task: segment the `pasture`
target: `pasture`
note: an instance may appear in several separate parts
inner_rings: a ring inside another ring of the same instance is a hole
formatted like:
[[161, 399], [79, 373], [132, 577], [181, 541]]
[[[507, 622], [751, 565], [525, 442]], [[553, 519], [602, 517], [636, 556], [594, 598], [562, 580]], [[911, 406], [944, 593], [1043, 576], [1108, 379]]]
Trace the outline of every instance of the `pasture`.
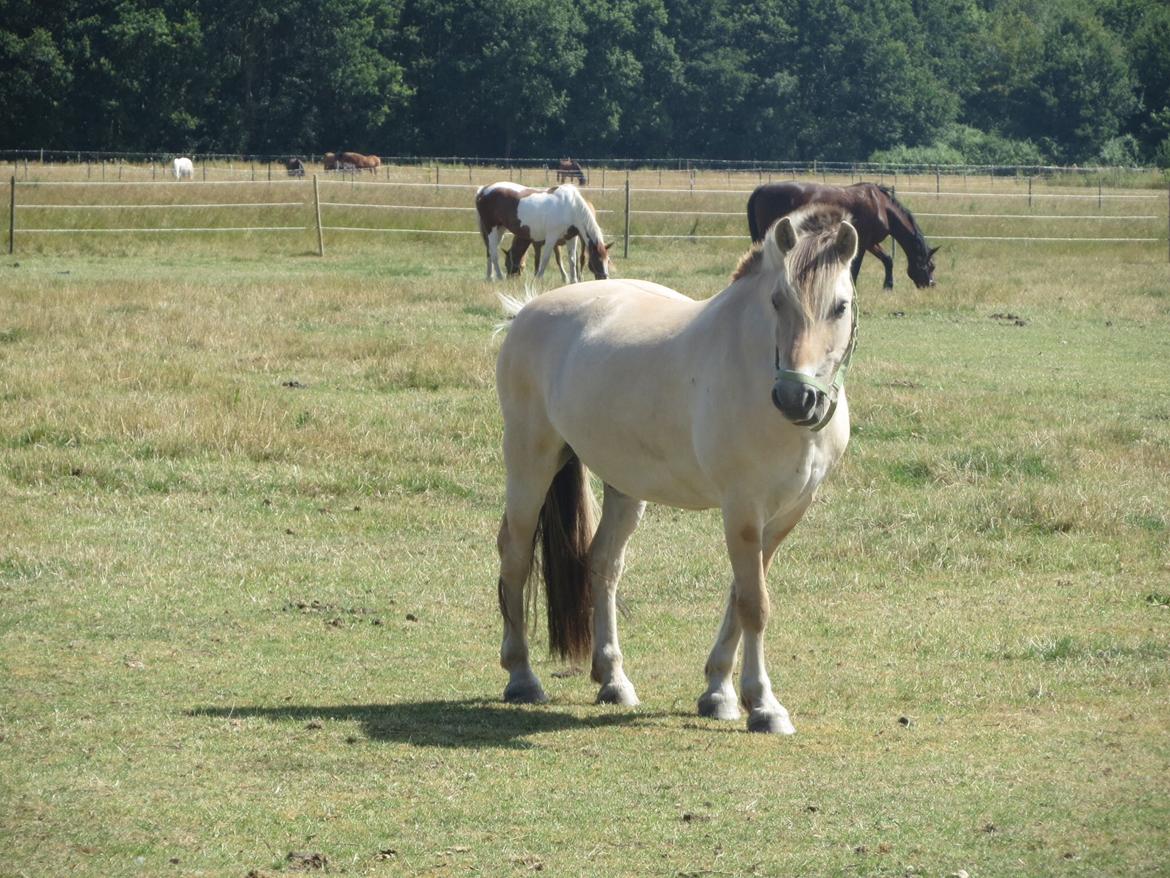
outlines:
[[[938, 255], [938, 287], [915, 291], [899, 258], [894, 292], [880, 290], [880, 267], [868, 260], [859, 280], [860, 340], [848, 387], [854, 434], [843, 463], [779, 553], [769, 576], [774, 610], [768, 641], [775, 690], [799, 729], [794, 738], [758, 736], [694, 715], [729, 576], [718, 515], [651, 508], [630, 545], [623, 585], [625, 666], [644, 704], [633, 710], [594, 706], [589, 675], [533, 654], [552, 703], [535, 709], [501, 704], [495, 543], [504, 483], [493, 376], [498, 287], [485, 284], [478, 237], [335, 233], [321, 259], [309, 230], [293, 235], [185, 239], [88, 235], [34, 240], [0, 265], [0, 875], [273, 875], [291, 872], [414, 875], [1165, 875], [1170, 829], [1170, 273], [1163, 244], [949, 242]], [[720, 291], [748, 243], [743, 219], [726, 219], [742, 240], [641, 240], [615, 268], [701, 297]], [[714, 196], [662, 193], [652, 208], [680, 212], [687, 197], [724, 209]], [[224, 201], [260, 197], [225, 186]]]

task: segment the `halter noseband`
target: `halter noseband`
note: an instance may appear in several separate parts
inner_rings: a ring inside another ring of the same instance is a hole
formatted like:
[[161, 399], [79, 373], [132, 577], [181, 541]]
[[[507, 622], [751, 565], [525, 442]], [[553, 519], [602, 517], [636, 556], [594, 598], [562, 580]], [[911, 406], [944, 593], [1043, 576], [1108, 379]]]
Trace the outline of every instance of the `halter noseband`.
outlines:
[[858, 326], [857, 291], [854, 285], [851, 306], [851, 323], [850, 336], [844, 353], [835, 371], [827, 383], [814, 376], [810, 376], [800, 372], [780, 368], [780, 352], [777, 344], [774, 385], [781, 380], [792, 381], [812, 387], [826, 397], [828, 404], [822, 416], [793, 422], [796, 426], [807, 426], [814, 432], [818, 432], [826, 426], [834, 415], [837, 405], [839, 393], [843, 389], [851, 360], [857, 342]]

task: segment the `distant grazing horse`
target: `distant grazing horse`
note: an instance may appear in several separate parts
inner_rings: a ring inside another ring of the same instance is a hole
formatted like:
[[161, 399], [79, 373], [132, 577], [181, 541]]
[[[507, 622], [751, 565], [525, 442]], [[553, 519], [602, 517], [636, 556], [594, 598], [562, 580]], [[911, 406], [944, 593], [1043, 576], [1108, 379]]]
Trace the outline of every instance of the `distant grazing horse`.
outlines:
[[286, 161], [286, 168], [289, 177], [305, 177], [305, 169], [302, 159], [293, 156]]
[[339, 161], [337, 155], [332, 152], [326, 152], [323, 157], [323, 169], [327, 171], [339, 170]]
[[191, 159], [186, 157], [176, 157], [173, 162], [174, 175], [176, 180], [189, 179], [193, 179], [193, 163]]
[[756, 188], [749, 197], [747, 210], [750, 233], [753, 241], [759, 241], [774, 221], [808, 204], [824, 204], [837, 207], [847, 212], [858, 233], [859, 251], [852, 268], [853, 278], [857, 277], [865, 251], [871, 253], [881, 261], [885, 269], [884, 288], [893, 289], [893, 260], [879, 244], [891, 234], [907, 255], [907, 274], [920, 289], [935, 285], [933, 257], [939, 248], [930, 248], [909, 210], [897, 200], [889, 188], [871, 183], [858, 183], [844, 188], [808, 182], [767, 183]]
[[340, 153], [339, 161], [343, 169], [347, 164], [356, 170], [367, 170], [375, 174], [377, 169], [381, 164], [381, 159], [375, 155], [365, 155], [358, 153], [349, 151]]
[[[720, 508], [733, 579], [724, 619], [706, 664], [707, 688], [697, 703], [700, 715], [733, 721], [745, 707], [749, 731], [793, 733], [789, 715], [774, 695], [765, 664], [763, 637], [770, 610], [765, 577], [775, 550], [811, 504], [819, 486], [844, 452], [850, 433], [844, 380], [856, 339], [857, 314], [849, 268], [857, 249], [858, 234], [837, 209], [813, 208], [777, 222], [741, 262], [728, 288], [702, 302], [645, 280], [616, 280], [567, 286], [522, 302], [505, 299], [505, 308], [515, 316], [499, 353], [496, 376], [503, 421], [503, 455], [507, 473], [505, 511], [497, 542], [501, 563], [497, 594], [504, 625], [500, 662], [509, 675], [504, 700], [531, 703], [548, 700], [530, 662], [526, 625], [526, 585], [532, 572], [535, 544], [540, 541], [551, 651], [573, 661], [592, 653], [592, 679], [600, 685], [597, 701], [632, 706], [639, 700], [625, 672], [618, 639], [616, 593], [626, 547], [648, 500], [684, 509]], [[589, 467], [605, 484], [601, 521], [594, 532]], [[743, 660], [738, 699], [732, 673], [742, 639]]]
[[542, 277], [557, 244], [565, 243], [570, 237], [580, 236], [585, 251], [588, 267], [597, 279], [608, 278], [609, 264], [607, 247], [593, 211], [575, 186], [568, 184], [545, 190], [533, 189], [508, 182], [500, 182], [478, 189], [475, 202], [481, 231], [487, 253], [487, 280], [504, 277], [498, 261], [499, 243], [506, 229], [519, 238], [543, 244], [536, 270], [536, 277]]
[[579, 186], [586, 186], [587, 179], [579, 162], [570, 158], [566, 158], [560, 160], [555, 169], [558, 183], [570, 180], [575, 180]]

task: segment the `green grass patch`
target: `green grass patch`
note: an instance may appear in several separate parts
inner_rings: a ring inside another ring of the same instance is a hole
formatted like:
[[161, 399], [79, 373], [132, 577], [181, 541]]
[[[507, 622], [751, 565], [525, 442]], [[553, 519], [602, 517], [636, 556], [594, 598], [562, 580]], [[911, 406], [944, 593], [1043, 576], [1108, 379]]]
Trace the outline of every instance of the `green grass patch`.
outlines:
[[[622, 646], [643, 706], [630, 711], [597, 706], [589, 675], [547, 659], [538, 625], [534, 656], [552, 703], [525, 709], [501, 704], [496, 542], [504, 490], [494, 372], [499, 288], [485, 283], [478, 240], [335, 234], [320, 260], [310, 239], [194, 241], [189, 248], [103, 236], [37, 244], [0, 268], [0, 866], [3, 874], [275, 876], [306, 868], [352, 875], [972, 875], [1153, 875], [1165, 872], [1170, 770], [1170, 543], [1170, 377], [1156, 366], [1170, 336], [1163, 249], [947, 242], [936, 289], [914, 290], [899, 259], [892, 293], [868, 261], [860, 276], [861, 340], [847, 386], [854, 437], [844, 459], [772, 564], [768, 670], [799, 731], [791, 740], [764, 739], [694, 715], [704, 662], [724, 609], [729, 572], [718, 513], [649, 508], [626, 554]], [[617, 271], [706, 297], [723, 287], [747, 241], [635, 241]], [[647, 210], [727, 209], [724, 197], [658, 193], [643, 198]], [[696, 230], [744, 229], [737, 216]], [[641, 229], [669, 233], [668, 215]]]

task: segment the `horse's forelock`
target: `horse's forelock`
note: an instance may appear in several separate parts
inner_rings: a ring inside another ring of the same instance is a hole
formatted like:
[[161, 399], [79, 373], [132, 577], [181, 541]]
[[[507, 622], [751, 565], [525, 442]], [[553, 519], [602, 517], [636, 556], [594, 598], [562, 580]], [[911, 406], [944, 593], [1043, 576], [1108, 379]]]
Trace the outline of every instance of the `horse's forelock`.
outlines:
[[[837, 249], [836, 242], [841, 223], [851, 219], [847, 213], [837, 208], [821, 206], [811, 206], [788, 215], [797, 235], [797, 243], [787, 255], [786, 262], [789, 283], [781, 285], [781, 290], [793, 297], [794, 304], [810, 319], [824, 319], [833, 309], [837, 280], [843, 267], [848, 268]], [[763, 245], [758, 243], [741, 259], [732, 280], [758, 272], [763, 263]]]

